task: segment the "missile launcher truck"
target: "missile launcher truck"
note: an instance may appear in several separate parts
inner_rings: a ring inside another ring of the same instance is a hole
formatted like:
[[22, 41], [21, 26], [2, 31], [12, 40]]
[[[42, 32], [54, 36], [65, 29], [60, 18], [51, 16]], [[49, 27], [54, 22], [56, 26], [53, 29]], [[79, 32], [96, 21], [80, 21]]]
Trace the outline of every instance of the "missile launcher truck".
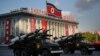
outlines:
[[[44, 56], [60, 56], [60, 53], [64, 52], [63, 51], [59, 45], [60, 44], [54, 43], [53, 44], [51, 40], [49, 40], [48, 36], [49, 37], [53, 35], [48, 34], [46, 33], [50, 30], [44, 30], [38, 29], [33, 32], [26, 34], [23, 35], [22, 33], [21, 36], [14, 37], [14, 38], [10, 40], [10, 43], [8, 47], [13, 50], [14, 56], [39, 56], [37, 55]], [[47, 41], [48, 39], [49, 41]]]
[[57, 42], [59, 43], [59, 44], [62, 48], [64, 52], [65, 53], [69, 53], [73, 54], [75, 51], [76, 50], [82, 51], [81, 52], [82, 55], [92, 54], [95, 49], [91, 43], [86, 43], [88, 42], [84, 41], [83, 37], [84, 38], [81, 33], [75, 33], [75, 34], [67, 36], [60, 37], [63, 38]]

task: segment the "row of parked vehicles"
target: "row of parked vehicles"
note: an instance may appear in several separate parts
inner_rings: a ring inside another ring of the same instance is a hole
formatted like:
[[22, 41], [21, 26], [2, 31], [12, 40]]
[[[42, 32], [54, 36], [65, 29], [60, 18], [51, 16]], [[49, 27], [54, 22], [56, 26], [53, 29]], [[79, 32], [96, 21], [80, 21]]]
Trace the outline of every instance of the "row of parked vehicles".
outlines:
[[74, 54], [75, 52], [75, 50], [79, 50], [80, 51], [82, 55], [92, 54], [95, 49], [93, 45], [94, 44], [88, 43], [85, 41], [84, 42], [84, 38], [81, 33], [74, 33], [76, 34], [72, 35], [65, 37], [67, 36], [62, 36], [61, 39], [61, 41], [57, 40], [55, 41], [59, 41], [58, 42], [62, 48], [65, 54], [66, 52], [66, 54], [69, 53]]
[[81, 34], [79, 33], [77, 33], [73, 35], [67, 36], [62, 36], [58, 38], [56, 37], [55, 36], [54, 40], [50, 40], [49, 37], [53, 36], [49, 34], [46, 33], [50, 30], [46, 30], [36, 29], [35, 31], [27, 34], [22, 34], [19, 36], [17, 36], [11, 39], [10, 42], [9, 46], [8, 47], [13, 50], [14, 56], [60, 56], [61, 53], [67, 53], [65, 54], [69, 53], [73, 54], [75, 51], [76, 50], [80, 50], [82, 55], [87, 54], [92, 54], [95, 48], [91, 45], [93, 44], [85, 43], [83, 40], [83, 38]]

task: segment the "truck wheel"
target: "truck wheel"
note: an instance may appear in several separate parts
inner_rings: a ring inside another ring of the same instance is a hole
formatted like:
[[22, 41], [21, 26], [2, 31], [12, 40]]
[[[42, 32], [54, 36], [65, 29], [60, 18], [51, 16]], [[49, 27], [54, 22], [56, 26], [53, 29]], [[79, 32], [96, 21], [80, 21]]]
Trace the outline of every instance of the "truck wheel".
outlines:
[[60, 53], [53, 53], [55, 54], [51, 54], [54, 56], [60, 56]]
[[30, 50], [24, 49], [23, 49], [21, 53], [21, 56], [31, 56], [32, 54], [28, 51]]
[[27, 56], [27, 52], [24, 50], [23, 50], [21, 55], [23, 56]]
[[73, 54], [74, 54], [75, 50], [71, 50], [70, 53]]
[[68, 54], [69, 52], [68, 48], [65, 48], [64, 50], [63, 48], [64, 54]]
[[88, 53], [90, 56], [93, 52], [94, 51], [88, 51]]
[[86, 48], [82, 48], [81, 50], [81, 54], [84, 55], [85, 55], [89, 52], [88, 51]]
[[20, 50], [14, 50], [14, 56], [21, 56], [21, 54]]
[[51, 56], [50, 52], [47, 50], [43, 50], [42, 54], [40, 55], [43, 56]]

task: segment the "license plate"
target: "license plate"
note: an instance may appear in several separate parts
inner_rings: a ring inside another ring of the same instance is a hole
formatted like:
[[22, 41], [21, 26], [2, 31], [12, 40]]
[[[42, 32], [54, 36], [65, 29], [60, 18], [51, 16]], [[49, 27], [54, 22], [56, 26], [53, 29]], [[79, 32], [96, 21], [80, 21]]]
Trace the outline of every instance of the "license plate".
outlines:
[[63, 50], [54, 50], [56, 51], [51, 51], [51, 53], [63, 53]]
[[40, 44], [36, 44], [38, 45], [35, 47], [40, 48]]
[[89, 48], [89, 50], [95, 50], [95, 48]]

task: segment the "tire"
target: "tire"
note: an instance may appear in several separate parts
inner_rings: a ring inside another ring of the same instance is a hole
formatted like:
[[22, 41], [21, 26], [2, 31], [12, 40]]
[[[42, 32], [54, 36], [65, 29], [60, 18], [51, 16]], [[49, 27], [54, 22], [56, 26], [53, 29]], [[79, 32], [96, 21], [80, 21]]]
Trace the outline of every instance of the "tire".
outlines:
[[89, 53], [88, 54], [90, 55], [94, 52], [92, 50], [87, 52]]
[[87, 48], [82, 48], [81, 50], [81, 54], [84, 55], [88, 54], [88, 52]]
[[21, 53], [22, 53], [21, 56], [30, 56], [33, 55], [29, 52], [32, 52], [27, 49], [23, 49]]
[[63, 48], [64, 54], [68, 54], [69, 52], [68, 48], [65, 48], [64, 50]]
[[60, 53], [55, 53], [53, 54], [51, 55], [53, 56], [60, 56]]
[[27, 52], [24, 50], [23, 49], [21, 56], [27, 56]]
[[71, 50], [70, 53], [73, 54], [74, 54], [75, 50]]
[[50, 52], [47, 50], [43, 50], [42, 54], [40, 55], [43, 56], [51, 56]]
[[19, 50], [14, 50], [14, 56], [21, 56], [21, 51]]

